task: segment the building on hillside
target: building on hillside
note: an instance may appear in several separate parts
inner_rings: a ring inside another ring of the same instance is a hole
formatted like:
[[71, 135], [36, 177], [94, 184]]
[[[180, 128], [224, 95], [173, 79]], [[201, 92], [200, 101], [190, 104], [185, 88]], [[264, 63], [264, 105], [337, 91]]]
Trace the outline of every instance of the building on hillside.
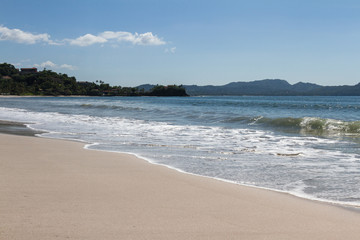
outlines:
[[21, 74], [26, 74], [35, 73], [39, 72], [36, 70], [38, 69], [34, 67], [32, 68], [21, 68], [20, 71]]

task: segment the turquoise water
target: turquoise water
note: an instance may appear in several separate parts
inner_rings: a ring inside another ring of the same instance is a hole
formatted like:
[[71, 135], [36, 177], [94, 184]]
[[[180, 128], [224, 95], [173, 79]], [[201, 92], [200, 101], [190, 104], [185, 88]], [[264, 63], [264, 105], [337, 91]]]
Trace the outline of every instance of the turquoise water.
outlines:
[[170, 98], [141, 97], [135, 98], [118, 97], [110, 98], [103, 97], [47, 98], [0, 98], [0, 119], [5, 120], [26, 122], [31, 128], [47, 131], [46, 137], [73, 139], [88, 142], [90, 148], [112, 151], [129, 152], [136, 154], [152, 162], [166, 165], [190, 173], [231, 181], [237, 183], [283, 191], [307, 198], [360, 206], [360, 97], [208, 97]]

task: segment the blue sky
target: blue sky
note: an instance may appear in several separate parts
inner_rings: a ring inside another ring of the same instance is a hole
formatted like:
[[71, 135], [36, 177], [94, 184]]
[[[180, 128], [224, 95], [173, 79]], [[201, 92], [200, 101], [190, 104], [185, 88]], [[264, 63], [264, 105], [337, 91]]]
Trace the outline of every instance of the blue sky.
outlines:
[[91, 81], [102, 80], [112, 85], [135, 86], [146, 83], [159, 84], [177, 84], [220, 85], [236, 81], [249, 81], [270, 78], [284, 79], [293, 84], [301, 81], [327, 85], [352, 85], [360, 83], [360, 1], [350, 0], [335, 1], [331, 0], [224, 0], [220, 1], [178, 0], [67, 0], [58, 1], [46, 0], [23, 1], [17, 0], [1, 0], [0, 29], [0, 61], [14, 64], [18, 67], [37, 67], [41, 70], [44, 68], [74, 76], [80, 81]]

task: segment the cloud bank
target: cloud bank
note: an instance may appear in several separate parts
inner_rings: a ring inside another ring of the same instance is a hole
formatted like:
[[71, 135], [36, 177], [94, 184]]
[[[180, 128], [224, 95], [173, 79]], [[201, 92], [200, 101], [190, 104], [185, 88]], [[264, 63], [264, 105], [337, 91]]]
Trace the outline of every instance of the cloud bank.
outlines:
[[74, 39], [52, 40], [50, 39], [50, 35], [46, 33], [39, 34], [35, 34], [28, 32], [23, 31], [19, 29], [10, 29], [6, 27], [0, 25], [0, 41], [11, 41], [24, 44], [31, 44], [42, 43], [52, 45], [64, 45], [68, 44], [70, 45], [83, 47], [90, 46], [96, 44], [102, 44], [109, 43], [113, 44], [126, 42], [135, 45], [154, 46], [163, 45], [167, 43], [151, 32], [141, 33], [142, 34], [119, 31], [116, 32], [112, 31], [105, 31], [97, 35], [89, 34], [91, 33], [86, 34]]

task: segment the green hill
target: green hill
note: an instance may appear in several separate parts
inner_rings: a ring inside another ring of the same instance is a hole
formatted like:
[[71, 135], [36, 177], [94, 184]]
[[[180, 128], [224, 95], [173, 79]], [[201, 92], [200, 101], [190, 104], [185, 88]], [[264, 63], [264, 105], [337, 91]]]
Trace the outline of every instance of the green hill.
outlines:
[[74, 95], [97, 96], [187, 96], [185, 89], [181, 86], [174, 85], [164, 86], [153, 86], [153, 89], [148, 89], [146, 90], [133, 87], [110, 86], [110, 85], [102, 81], [90, 82], [77, 82], [75, 77], [69, 77], [68, 75], [54, 72], [50, 70], [37, 71], [35, 68], [17, 70], [12, 64], [2, 63], [0, 66], [0, 94], [5, 95], [36, 95], [57, 96], [62, 95], [67, 96]]

